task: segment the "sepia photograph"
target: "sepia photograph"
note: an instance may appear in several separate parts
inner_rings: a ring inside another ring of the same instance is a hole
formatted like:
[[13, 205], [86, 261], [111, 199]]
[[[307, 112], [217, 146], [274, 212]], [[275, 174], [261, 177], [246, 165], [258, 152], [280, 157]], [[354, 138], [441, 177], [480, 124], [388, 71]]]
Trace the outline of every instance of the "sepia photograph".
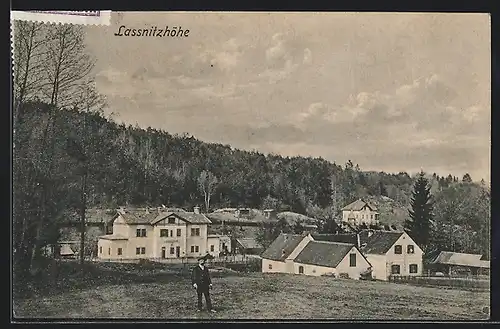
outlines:
[[490, 319], [491, 201], [491, 40], [490, 15], [481, 13], [219, 12], [11, 11], [13, 159], [12, 182], [12, 320], [17, 321], [153, 320], [158, 321], [304, 320], [459, 321]]

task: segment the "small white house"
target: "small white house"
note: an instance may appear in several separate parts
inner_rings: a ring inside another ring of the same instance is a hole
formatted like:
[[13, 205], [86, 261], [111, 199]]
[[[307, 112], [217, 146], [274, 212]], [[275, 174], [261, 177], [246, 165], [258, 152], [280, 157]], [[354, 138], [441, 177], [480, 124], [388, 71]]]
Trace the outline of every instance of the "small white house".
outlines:
[[342, 222], [348, 223], [354, 225], [358, 225], [367, 224], [365, 225], [377, 224], [379, 219], [378, 217], [379, 215], [375, 206], [361, 199], [355, 201], [342, 208]]
[[308, 275], [314, 276], [329, 275], [341, 276], [342, 274], [354, 279], [359, 279], [361, 274], [370, 269], [371, 265], [354, 244], [323, 241], [315, 241], [310, 234], [304, 235], [284, 234], [280, 234], [262, 255], [262, 272], [267, 273], [284, 273]]
[[392, 275], [411, 276], [422, 275], [423, 258], [423, 252], [410, 236], [405, 232], [374, 230], [363, 230], [357, 234], [313, 234], [315, 240], [351, 243], [356, 244], [372, 266], [372, 278], [379, 280], [387, 280]]

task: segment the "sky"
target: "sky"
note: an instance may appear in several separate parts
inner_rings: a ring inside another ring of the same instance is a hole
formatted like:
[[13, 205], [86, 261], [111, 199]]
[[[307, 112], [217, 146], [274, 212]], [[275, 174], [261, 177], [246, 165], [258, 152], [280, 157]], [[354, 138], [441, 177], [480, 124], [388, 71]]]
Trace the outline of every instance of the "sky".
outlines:
[[[341, 165], [350, 159], [364, 170], [414, 173], [423, 170], [430, 173], [461, 176], [468, 171], [475, 181], [490, 179], [491, 101], [490, 19], [488, 14], [348, 13], [204, 13], [129, 12], [113, 13], [111, 26], [88, 26], [86, 36], [88, 51], [96, 58], [95, 75], [97, 90], [108, 98], [107, 114], [117, 122], [161, 129], [173, 134], [187, 133], [203, 141], [228, 144], [236, 148], [283, 155], [321, 157]], [[128, 37], [114, 35], [122, 25], [128, 28], [179, 27], [190, 30], [187, 38]]]

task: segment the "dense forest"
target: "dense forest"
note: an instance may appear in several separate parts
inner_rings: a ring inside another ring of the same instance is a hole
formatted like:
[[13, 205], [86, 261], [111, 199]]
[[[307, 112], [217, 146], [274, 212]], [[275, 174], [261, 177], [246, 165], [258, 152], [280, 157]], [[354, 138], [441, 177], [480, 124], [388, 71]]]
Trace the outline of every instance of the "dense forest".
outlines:
[[[402, 209], [408, 209], [415, 179], [406, 173], [366, 172], [350, 160], [344, 164], [333, 163], [321, 158], [291, 157], [238, 150], [228, 145], [205, 143], [189, 135], [172, 135], [164, 131], [116, 123], [102, 115], [105, 104], [95, 90], [89, 74], [93, 64], [85, 52], [84, 34], [80, 27], [69, 25], [46, 26], [30, 22], [16, 22], [14, 84], [13, 229], [15, 260], [20, 270], [27, 270], [44, 245], [54, 242], [58, 236], [60, 221], [68, 214], [85, 207], [150, 206], [168, 205], [189, 208], [200, 204], [206, 212], [219, 207], [236, 207], [269, 208], [292, 211], [332, 222], [342, 206], [361, 197], [385, 197]], [[433, 240], [437, 247], [449, 250], [489, 253], [490, 201], [489, 187], [483, 182], [475, 184], [467, 173], [462, 178], [433, 174], [428, 177], [434, 203], [434, 234], [442, 238]]]

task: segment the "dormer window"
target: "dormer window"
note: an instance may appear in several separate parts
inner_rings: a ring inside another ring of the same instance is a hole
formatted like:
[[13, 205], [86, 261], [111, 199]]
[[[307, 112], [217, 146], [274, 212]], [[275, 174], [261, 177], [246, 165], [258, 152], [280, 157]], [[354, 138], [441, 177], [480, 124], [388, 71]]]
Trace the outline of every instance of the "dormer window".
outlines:
[[167, 220], [168, 224], [175, 224], [176, 220], [175, 222], [175, 217], [169, 217]]

